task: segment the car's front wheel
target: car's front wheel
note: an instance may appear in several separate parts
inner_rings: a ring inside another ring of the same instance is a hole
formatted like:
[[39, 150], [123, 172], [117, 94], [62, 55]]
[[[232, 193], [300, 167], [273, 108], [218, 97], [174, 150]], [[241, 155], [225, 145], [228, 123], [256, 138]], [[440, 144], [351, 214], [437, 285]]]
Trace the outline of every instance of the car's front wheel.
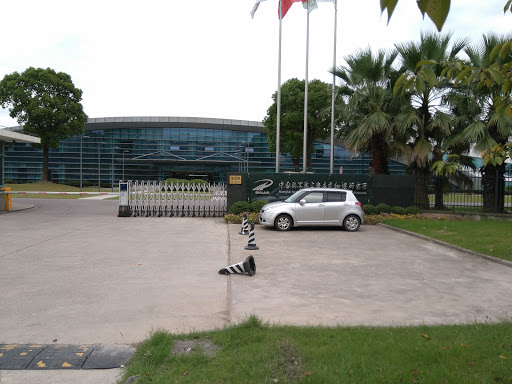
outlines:
[[359, 217], [355, 215], [349, 215], [344, 219], [343, 224], [343, 228], [348, 231], [353, 232], [358, 230], [361, 222]]
[[292, 220], [290, 216], [285, 214], [280, 214], [275, 220], [274, 226], [277, 230], [282, 231], [287, 231], [291, 229], [293, 225]]

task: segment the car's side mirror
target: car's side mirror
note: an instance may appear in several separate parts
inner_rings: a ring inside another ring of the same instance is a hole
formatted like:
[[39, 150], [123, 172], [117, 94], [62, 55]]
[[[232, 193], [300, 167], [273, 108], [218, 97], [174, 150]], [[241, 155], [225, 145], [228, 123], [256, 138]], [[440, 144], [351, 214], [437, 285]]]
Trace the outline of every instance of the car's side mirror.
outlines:
[[305, 205], [306, 204], [306, 200], [305, 199], [301, 199], [299, 202], [300, 205]]

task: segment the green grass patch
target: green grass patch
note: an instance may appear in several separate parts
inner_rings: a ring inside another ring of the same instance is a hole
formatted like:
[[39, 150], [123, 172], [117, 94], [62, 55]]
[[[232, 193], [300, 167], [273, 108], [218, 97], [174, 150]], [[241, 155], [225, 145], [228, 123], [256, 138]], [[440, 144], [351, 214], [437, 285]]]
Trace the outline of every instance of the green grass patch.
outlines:
[[[380, 327], [339, 327], [335, 328], [315, 327], [270, 326], [251, 315], [244, 323], [221, 330], [199, 333], [173, 335], [164, 331], [154, 332], [149, 339], [139, 345], [136, 353], [128, 364], [121, 384], [130, 376], [139, 376], [137, 383], [391, 383], [511, 383], [512, 345], [511, 323], [458, 325], [454, 326]], [[171, 353], [172, 346], [185, 339], [212, 343], [218, 348], [213, 356], [205, 353], [197, 345], [187, 353]]]
[[408, 220], [384, 219], [383, 223], [433, 238], [480, 253], [512, 261], [512, 223], [505, 221], [495, 221], [485, 220], [481, 221], [461, 220], [452, 221], [446, 220]]
[[[37, 183], [10, 184], [4, 186], [12, 189], [10, 191], [42, 192], [80, 192], [80, 188], [77, 187], [49, 182], [35, 182]], [[56, 195], [34, 194], [12, 194], [10, 198], [34, 198], [57, 199], [77, 199], [88, 195]], [[81, 192], [98, 192], [98, 187], [83, 187]], [[112, 192], [112, 188], [101, 188], [101, 192]], [[114, 192], [118, 192], [118, 189], [114, 188]]]
[[[443, 194], [443, 203], [448, 206], [456, 204], [474, 204], [483, 205], [483, 197], [481, 193], [478, 194], [470, 193], [448, 192]], [[512, 203], [512, 195], [506, 194], [504, 197], [505, 204], [509, 204]], [[431, 204], [435, 204], [435, 194], [429, 194], [428, 196]]]

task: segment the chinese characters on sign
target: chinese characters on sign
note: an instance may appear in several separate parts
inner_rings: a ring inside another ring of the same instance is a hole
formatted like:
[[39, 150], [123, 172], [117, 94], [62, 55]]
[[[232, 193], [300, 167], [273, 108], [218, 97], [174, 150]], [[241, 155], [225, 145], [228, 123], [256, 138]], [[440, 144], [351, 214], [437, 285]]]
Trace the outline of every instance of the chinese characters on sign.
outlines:
[[372, 191], [371, 178], [367, 175], [316, 175], [282, 174], [274, 175], [266, 173], [253, 173], [248, 175], [248, 197], [250, 201], [259, 200], [264, 200], [269, 202], [283, 200], [287, 198], [299, 190], [305, 188], [325, 188], [348, 189], [353, 191], [362, 203], [369, 201]]
[[332, 182], [296, 181], [285, 181], [281, 181], [277, 184], [279, 185], [279, 189], [278, 193], [281, 194], [286, 195], [286, 194], [290, 195], [300, 189], [305, 188], [326, 188], [345, 189], [349, 189], [357, 193], [363, 194], [366, 193], [367, 187], [367, 182]]

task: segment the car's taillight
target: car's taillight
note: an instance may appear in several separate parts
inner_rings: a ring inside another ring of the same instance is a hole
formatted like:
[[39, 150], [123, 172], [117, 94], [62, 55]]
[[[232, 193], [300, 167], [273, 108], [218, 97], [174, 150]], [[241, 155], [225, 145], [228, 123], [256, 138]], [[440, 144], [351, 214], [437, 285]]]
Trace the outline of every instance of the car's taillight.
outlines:
[[359, 206], [361, 209], [362, 210], [364, 211], [363, 208], [362, 204], [361, 204], [358, 200], [355, 204]]

